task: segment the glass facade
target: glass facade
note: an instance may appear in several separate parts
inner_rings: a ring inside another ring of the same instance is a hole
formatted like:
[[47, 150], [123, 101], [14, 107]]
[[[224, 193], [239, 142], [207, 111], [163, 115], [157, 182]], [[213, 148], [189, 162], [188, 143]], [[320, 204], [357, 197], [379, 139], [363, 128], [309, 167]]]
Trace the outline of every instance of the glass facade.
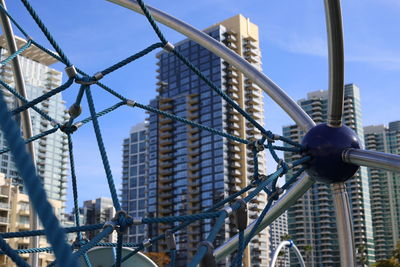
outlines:
[[[123, 165], [122, 188], [122, 197], [121, 202], [122, 210], [127, 211], [129, 216], [136, 217], [145, 217], [146, 213], [147, 195], [147, 178], [148, 174], [147, 149], [147, 127], [145, 123], [140, 123], [140, 124], [133, 126], [130, 132], [130, 136], [123, 141]], [[144, 225], [134, 226], [129, 228], [126, 238], [126, 242], [131, 242], [135, 243], [143, 241], [146, 235], [146, 230]]]
[[[379, 169], [368, 168], [368, 173], [370, 184], [371, 205], [373, 220], [374, 237], [376, 254], [376, 260], [386, 260], [392, 256], [392, 252], [395, 248], [400, 238], [400, 185], [399, 181], [400, 175], [395, 173]], [[366, 149], [379, 151], [387, 153], [400, 154], [400, 121], [390, 122], [388, 127], [383, 125], [373, 126], [368, 126], [364, 128], [365, 140]]]
[[[65, 205], [67, 189], [68, 149], [66, 135], [59, 131], [54, 133], [35, 141], [34, 141], [37, 171], [43, 180], [45, 190], [50, 199], [59, 200]], [[28, 99], [33, 99], [52, 89], [61, 85], [62, 73], [48, 66], [57, 62], [49, 58], [44, 52], [38, 50], [29, 52], [30, 57], [19, 56]], [[36, 105], [39, 108], [55, 120], [62, 122], [67, 119], [67, 114], [64, 102], [60, 93]], [[10, 153], [5, 153], [0, 155], [0, 172], [4, 173], [7, 178], [11, 178], [18, 181], [22, 184]], [[31, 110], [31, 117], [33, 136], [54, 127], [37, 113]], [[7, 83], [13, 87], [14, 83], [12, 71], [10, 65], [3, 65], [0, 69], [0, 79]], [[15, 97], [9, 93], [6, 89], [2, 88], [3, 94], [10, 108], [15, 108], [17, 104]], [[0, 58], [5, 59], [8, 55], [8, 51], [0, 46]], [[0, 130], [0, 149], [7, 147], [7, 145]], [[37, 48], [32, 47], [27, 50]], [[21, 39], [17, 38], [20, 43]]]

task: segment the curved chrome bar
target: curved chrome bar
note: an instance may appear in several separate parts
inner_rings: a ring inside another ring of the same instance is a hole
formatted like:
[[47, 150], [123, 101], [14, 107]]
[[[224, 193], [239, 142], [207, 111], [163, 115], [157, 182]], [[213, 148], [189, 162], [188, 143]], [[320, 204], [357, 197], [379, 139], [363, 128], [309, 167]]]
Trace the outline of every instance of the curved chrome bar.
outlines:
[[368, 150], [358, 149], [347, 149], [343, 152], [342, 157], [343, 161], [357, 165], [370, 167], [373, 168], [378, 168], [400, 173], [400, 155], [396, 155], [380, 152]]
[[[14, 37], [14, 35], [10, 20], [3, 12], [0, 12], [0, 21], [1, 27], [6, 38], [6, 41], [10, 55], [14, 53], [18, 50]], [[14, 80], [18, 93], [24, 97], [27, 98], [26, 90], [21, 67], [18, 56], [12, 60]], [[25, 139], [31, 138], [33, 135], [31, 119], [29, 110], [24, 110], [21, 115], [22, 127], [23, 135]], [[34, 211], [33, 213], [33, 208], [34, 207], [30, 206], [30, 211], [33, 216], [31, 216], [31, 220], [32, 230], [38, 230], [39, 221], [38, 217]], [[35, 167], [35, 157], [34, 142], [27, 143], [27, 148], [32, 157]], [[39, 265], [39, 257], [38, 253], [32, 253], [30, 257], [32, 265], [35, 267]], [[40, 237], [36, 236], [31, 239], [31, 246], [35, 248], [39, 247], [39, 238]], [[0, 0], [0, 4], [6, 9], [5, 0]], [[20, 107], [23, 103], [18, 100], [19, 105]]]
[[[233, 51], [211, 37], [186, 23], [172, 16], [152, 7], [148, 6], [147, 7], [155, 19], [161, 23], [185, 35], [192, 40], [196, 42], [231, 64], [238, 68], [245, 75], [263, 89], [296, 123], [302, 130], [306, 132], [310, 129], [315, 126], [314, 122], [302, 108], [277, 85], [265, 75], [259, 71], [247, 61]], [[132, 0], [106, 0], [127, 8], [139, 13], [142, 13], [141, 9], [137, 2]]]
[[329, 89], [328, 112], [328, 125], [332, 127], [340, 127], [342, 123], [341, 120], [342, 119], [344, 95], [344, 49], [343, 38], [342, 21], [340, 0], [325, 0], [325, 9], [328, 40], [329, 60]]
[[[313, 185], [315, 181], [306, 174], [304, 172], [298, 179], [286, 192], [279, 200], [275, 202], [266, 215], [258, 227], [256, 232], [257, 234], [269, 225], [278, 217], [291, 206]], [[217, 261], [222, 259], [237, 249], [238, 245], [238, 235], [236, 235], [227, 241], [222, 245], [214, 250], [214, 255]], [[246, 229], [244, 233], [246, 239], [252, 228], [255, 223], [254, 220]]]
[[282, 241], [278, 246], [274, 253], [273, 257], [271, 261], [270, 267], [274, 267], [276, 263], [279, 253], [284, 246], [286, 246], [293, 249], [299, 261], [300, 265], [300, 267], [305, 267], [305, 263], [301, 254], [299, 250], [292, 240], [288, 241]]
[[333, 192], [333, 201], [335, 209], [337, 231], [338, 233], [338, 238], [340, 253], [340, 259], [341, 267], [352, 267], [356, 266], [355, 248], [353, 228], [352, 215], [349, 202], [349, 197], [347, 193], [345, 183], [335, 183], [330, 186]]

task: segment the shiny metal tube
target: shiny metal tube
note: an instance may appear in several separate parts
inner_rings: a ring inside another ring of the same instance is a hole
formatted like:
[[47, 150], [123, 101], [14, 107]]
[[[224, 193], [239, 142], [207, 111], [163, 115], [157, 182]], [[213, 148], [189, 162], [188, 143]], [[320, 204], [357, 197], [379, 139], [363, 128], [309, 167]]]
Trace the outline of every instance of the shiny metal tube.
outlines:
[[325, 5], [326, 21], [328, 40], [329, 62], [329, 87], [328, 110], [328, 125], [332, 127], [340, 127], [342, 123], [341, 120], [342, 119], [344, 95], [344, 48], [343, 39], [342, 20], [340, 0], [324, 0]]
[[356, 266], [356, 261], [353, 230], [352, 217], [349, 202], [349, 198], [347, 193], [346, 188], [344, 183], [337, 183], [333, 184], [332, 183], [333, 199], [335, 209], [337, 230], [338, 234], [339, 247], [340, 251], [340, 257], [341, 267], [352, 267]]
[[[154, 18], [161, 23], [183, 34], [223, 59], [235, 67], [264, 90], [296, 123], [302, 130], [306, 132], [310, 129], [315, 126], [314, 122], [302, 109], [296, 102], [292, 99], [277, 85], [265, 75], [236, 53], [211, 37], [188, 24], [170, 15], [152, 7], [147, 6]], [[140, 6], [133, 0], [106, 0], [114, 3], [139, 13], [142, 13]]]
[[[296, 202], [314, 183], [315, 181], [306, 174], [304, 172], [298, 179], [286, 192], [270, 209], [258, 227], [256, 232], [257, 234], [267, 227], [269, 225], [278, 217]], [[236, 235], [227, 241], [222, 245], [214, 250], [214, 255], [218, 261], [224, 258], [237, 249], [238, 245], [238, 235]], [[246, 229], [244, 233], [246, 239], [256, 221], [253, 221]]]
[[343, 152], [342, 157], [343, 161], [357, 165], [370, 167], [383, 169], [395, 172], [400, 172], [400, 155], [396, 155], [380, 152], [368, 150], [358, 149], [347, 149]]
[[[0, 17], [1, 25], [4, 35], [5, 35], [9, 53], [11, 54], [15, 53], [18, 49], [15, 41], [13, 32], [11, 24], [9, 18], [2, 12], [0, 12]], [[18, 56], [12, 60], [13, 71], [15, 86], [19, 94], [26, 98], [27, 98], [24, 81], [20, 64]], [[21, 112], [21, 118], [23, 134], [24, 138], [27, 139], [33, 136], [32, 126], [31, 121], [29, 110]], [[38, 217], [34, 211], [32, 206], [30, 206], [31, 222], [31, 230], [37, 230], [39, 223]], [[27, 148], [32, 157], [32, 158], [36, 167], [35, 160], [34, 142], [27, 143]], [[38, 253], [32, 253], [30, 256], [31, 263], [33, 267], [37, 267], [39, 263], [38, 258]], [[34, 249], [39, 247], [39, 236], [31, 237], [31, 245]], [[0, 4], [6, 9], [5, 0], [0, 0]], [[22, 101], [18, 100], [19, 105], [22, 105]]]

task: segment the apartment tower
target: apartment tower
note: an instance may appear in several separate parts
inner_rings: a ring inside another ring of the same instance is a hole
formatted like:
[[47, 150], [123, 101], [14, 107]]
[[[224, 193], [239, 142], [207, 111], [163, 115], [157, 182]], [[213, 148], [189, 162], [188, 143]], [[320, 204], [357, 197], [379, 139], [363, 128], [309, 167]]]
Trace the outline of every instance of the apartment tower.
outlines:
[[[149, 216], [173, 216], [198, 213], [207, 209], [217, 202], [246, 186], [254, 171], [254, 164], [251, 152], [242, 144], [222, 138], [209, 132], [151, 113], [149, 117], [149, 153], [148, 210]], [[151, 101], [151, 105], [162, 110], [245, 139], [260, 138], [260, 133], [176, 57], [172, 54], [163, 51], [158, 54], [158, 94], [157, 98]], [[261, 89], [243, 75], [234, 67], [191, 40], [186, 39], [176, 44], [175, 48], [185, 56], [209, 78], [262, 125], [264, 120], [263, 113], [263, 98]], [[238, 15], [205, 29], [206, 33], [236, 52], [259, 69], [261, 69], [261, 61], [257, 26], [241, 15]], [[205, 239], [214, 225], [213, 219], [195, 222], [177, 235], [178, 265], [183, 266], [194, 256], [201, 241]], [[245, 266], [268, 266], [268, 231], [264, 231], [252, 240], [244, 258]], [[233, 220], [227, 219], [214, 244], [215, 248], [237, 233]], [[250, 221], [256, 219], [258, 213], [262, 210], [266, 196], [262, 195], [249, 204], [249, 213]], [[149, 236], [163, 233], [174, 225], [165, 224], [153, 225], [149, 229]], [[154, 251], [167, 252], [166, 242], [162, 241], [150, 248]], [[259, 154], [259, 170], [265, 175], [264, 153]], [[231, 259], [227, 259], [221, 265], [226, 266]]]
[[[373, 168], [368, 168], [368, 172], [371, 185], [370, 188], [374, 235], [376, 259], [377, 261], [391, 258], [393, 249], [395, 249], [400, 237], [400, 174]], [[382, 125], [372, 126], [368, 126], [364, 128], [365, 143], [366, 149], [400, 155], [400, 121], [389, 122], [389, 127]]]
[[[271, 262], [277, 248], [281, 242], [292, 238], [288, 235], [288, 229], [287, 212], [285, 212], [280, 216], [269, 226], [270, 244], [270, 258]], [[280, 251], [284, 252], [278, 258], [277, 264], [281, 267], [289, 267], [290, 265], [289, 248], [284, 248]]]
[[[123, 210], [127, 211], [130, 216], [135, 217], [143, 217], [146, 215], [147, 189], [146, 187], [148, 174], [147, 153], [147, 144], [148, 140], [147, 135], [147, 125], [143, 122], [131, 127], [130, 136], [123, 141], [123, 162], [122, 185], [122, 192], [121, 205]], [[131, 226], [125, 236], [127, 242], [142, 242], [145, 237], [145, 225]]]
[[[305, 258], [307, 266], [340, 266], [340, 259], [334, 206], [332, 200], [332, 192], [329, 185], [317, 182], [288, 211], [288, 221], [289, 233], [294, 241], [301, 251]], [[346, 184], [352, 212], [357, 260], [358, 264], [370, 264], [375, 262], [374, 244], [371, 214], [371, 208], [369, 190], [368, 174], [366, 167], [361, 167], [354, 177], [349, 180]], [[355, 131], [364, 146], [362, 121], [360, 95], [359, 88], [353, 84], [345, 84], [343, 123]], [[307, 99], [301, 99], [298, 103], [317, 124], [327, 122], [328, 91], [316, 91], [308, 94]], [[305, 134], [295, 125], [283, 127], [283, 135], [299, 143]], [[285, 153], [285, 160], [289, 162], [299, 158], [301, 156]], [[297, 258], [291, 256], [291, 266], [297, 266]]]
[[[59, 131], [55, 132], [34, 142], [35, 150], [35, 156], [37, 173], [43, 180], [44, 187], [49, 198], [54, 200], [58, 200], [65, 204], [66, 200], [67, 184], [68, 147], [66, 135]], [[58, 62], [49, 55], [45, 53], [38, 48], [31, 46], [19, 56], [28, 99], [33, 99], [61, 85], [62, 73], [48, 66]], [[36, 105], [39, 108], [51, 117], [60, 122], [67, 120], [67, 115], [64, 102], [60, 93]], [[6, 178], [11, 178], [22, 184], [12, 158], [11, 153], [0, 154], [0, 172], [5, 174]], [[53, 127], [49, 122], [34, 111], [30, 111], [33, 133], [35, 135], [50, 129]], [[15, 87], [11, 64], [0, 66], [0, 79], [11, 86]], [[15, 97], [8, 91], [1, 86], [1, 89], [10, 109], [17, 107], [17, 102]], [[4, 36], [0, 36], [0, 59], [2, 60], [8, 57], [8, 53]], [[7, 144], [0, 130], [0, 149], [6, 148]], [[26, 44], [25, 40], [16, 37], [17, 46], [20, 47]]]

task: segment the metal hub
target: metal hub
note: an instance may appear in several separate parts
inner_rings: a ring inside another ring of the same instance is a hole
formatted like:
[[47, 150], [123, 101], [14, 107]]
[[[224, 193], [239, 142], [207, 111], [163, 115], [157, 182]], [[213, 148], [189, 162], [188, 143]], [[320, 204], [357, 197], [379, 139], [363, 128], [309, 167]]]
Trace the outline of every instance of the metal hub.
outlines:
[[350, 148], [360, 148], [360, 142], [355, 132], [347, 126], [335, 127], [331, 127], [326, 124], [319, 124], [311, 129], [305, 136], [302, 143], [306, 150], [304, 153], [309, 155], [313, 158], [307, 163], [307, 173], [316, 180], [325, 183], [331, 183], [344, 182], [353, 176], [359, 168], [359, 166], [353, 164], [347, 163], [342, 160], [342, 154], [345, 149]]

